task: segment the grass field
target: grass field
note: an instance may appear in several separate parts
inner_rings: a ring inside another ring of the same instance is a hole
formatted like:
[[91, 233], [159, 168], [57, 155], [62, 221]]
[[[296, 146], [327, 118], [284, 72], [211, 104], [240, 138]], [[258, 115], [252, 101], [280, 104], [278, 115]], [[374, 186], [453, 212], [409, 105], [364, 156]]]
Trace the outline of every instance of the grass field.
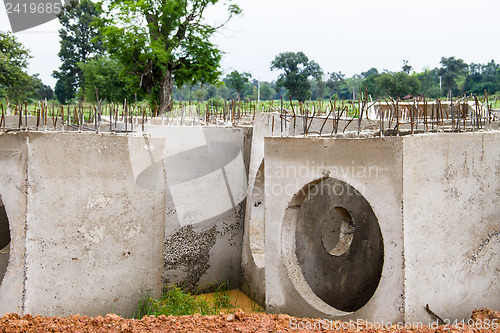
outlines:
[[[321, 101], [307, 101], [303, 103], [282, 99], [284, 100], [255, 101], [251, 100], [229, 101], [215, 100], [201, 101], [174, 101], [171, 106], [172, 111], [186, 110], [204, 117], [208, 111], [211, 114], [233, 113], [237, 112], [241, 115], [250, 115], [258, 111], [279, 111], [283, 108], [289, 113], [304, 114], [327, 114], [332, 107], [336, 110], [345, 110], [351, 117], [356, 116], [360, 105], [360, 101], [345, 100]], [[151, 108], [146, 101], [140, 101], [129, 104], [123, 103], [105, 103], [100, 107], [94, 102], [86, 102], [62, 105], [56, 100], [47, 101], [17, 102], [10, 105], [11, 113], [18, 114], [18, 109], [28, 110], [30, 114], [35, 115], [60, 116], [62, 112], [67, 119], [69, 113], [75, 120], [77, 115], [86, 122], [92, 121], [94, 115], [99, 111], [103, 116], [111, 113], [115, 116], [123, 116], [150, 117], [159, 113], [158, 107]], [[488, 103], [493, 109], [500, 110], [500, 94], [488, 96]], [[0, 112], [5, 112], [8, 103], [4, 98], [0, 98]], [[480, 99], [485, 104], [485, 99], [483, 95]]]

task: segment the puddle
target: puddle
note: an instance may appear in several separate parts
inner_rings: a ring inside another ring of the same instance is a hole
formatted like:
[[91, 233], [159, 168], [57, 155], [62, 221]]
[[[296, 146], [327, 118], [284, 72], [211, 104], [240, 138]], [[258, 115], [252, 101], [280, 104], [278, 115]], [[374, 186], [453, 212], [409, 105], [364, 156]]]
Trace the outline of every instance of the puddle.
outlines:
[[[223, 296], [225, 298], [229, 298], [229, 302], [231, 306], [228, 308], [221, 308], [220, 312], [225, 313], [233, 313], [240, 309], [248, 314], [253, 313], [261, 313], [265, 312], [264, 309], [252, 300], [245, 294], [241, 290], [237, 289], [232, 290], [224, 291], [219, 292], [218, 294]], [[201, 294], [197, 297], [203, 297], [210, 301], [212, 301], [217, 294], [218, 293]]]

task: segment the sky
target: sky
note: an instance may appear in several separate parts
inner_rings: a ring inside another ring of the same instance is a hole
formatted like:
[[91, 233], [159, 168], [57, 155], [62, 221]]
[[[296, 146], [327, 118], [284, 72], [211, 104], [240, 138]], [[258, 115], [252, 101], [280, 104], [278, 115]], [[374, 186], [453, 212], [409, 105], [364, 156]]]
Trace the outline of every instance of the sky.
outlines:
[[[301, 51], [320, 65], [325, 73], [341, 71], [349, 77], [374, 67], [380, 70], [399, 71], [405, 59], [418, 72], [428, 68], [439, 67], [441, 57], [454, 57], [463, 59], [466, 63], [486, 63], [492, 60], [500, 64], [500, 0], [494, 0], [341, 0], [234, 0], [243, 10], [242, 14], [234, 18], [216, 34], [214, 41], [225, 53], [221, 64], [224, 76], [233, 70], [251, 73], [253, 78], [262, 81], [271, 81], [276, 79], [280, 72], [270, 70], [270, 63], [280, 53], [289, 51], [296, 52]], [[31, 75], [38, 72], [43, 82], [53, 87], [56, 83], [50, 74], [61, 65], [57, 54], [59, 50], [58, 22], [55, 20], [15, 35], [33, 54], [28, 71]], [[11, 30], [3, 2], [0, 6], [0, 30]], [[224, 13], [215, 9], [207, 13], [209, 19], [224, 19]]]

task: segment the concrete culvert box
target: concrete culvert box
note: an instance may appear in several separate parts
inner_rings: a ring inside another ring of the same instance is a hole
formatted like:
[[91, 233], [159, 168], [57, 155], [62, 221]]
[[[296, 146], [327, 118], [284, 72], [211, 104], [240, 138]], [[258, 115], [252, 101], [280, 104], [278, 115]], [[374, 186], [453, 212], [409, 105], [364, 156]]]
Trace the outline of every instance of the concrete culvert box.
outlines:
[[472, 133], [451, 133], [359, 139], [287, 138], [265, 138], [266, 184], [265, 209], [265, 253], [266, 309], [272, 313], [286, 313], [302, 317], [348, 320], [367, 320], [373, 322], [419, 322], [425, 324], [436, 321], [425, 309], [426, 304], [437, 314], [450, 321], [467, 321], [473, 308], [498, 308], [500, 299], [499, 279], [500, 263], [497, 259], [500, 252], [499, 230], [500, 204], [500, 166], [499, 131]]
[[362, 318], [374, 321], [387, 320], [398, 322], [404, 319], [403, 248], [401, 161], [401, 140], [364, 140], [304, 138], [266, 138], [265, 144], [266, 208], [265, 214], [266, 282], [266, 306], [268, 311], [274, 313], [282, 312], [300, 316], [346, 320]]
[[[130, 317], [136, 308], [142, 293], [149, 292], [155, 297], [161, 294], [162, 257], [164, 241], [164, 181], [151, 189], [143, 189], [137, 183], [132, 170], [147, 160], [161, 157], [165, 141], [135, 137], [70, 133], [24, 133], [0, 134], [0, 194], [8, 219], [11, 241], [7, 268], [0, 289], [0, 314], [11, 313], [66, 316], [77, 313], [94, 316], [111, 312]], [[1, 246], [8, 241], [3, 237]], [[6, 228], [3, 218], [2, 231]]]

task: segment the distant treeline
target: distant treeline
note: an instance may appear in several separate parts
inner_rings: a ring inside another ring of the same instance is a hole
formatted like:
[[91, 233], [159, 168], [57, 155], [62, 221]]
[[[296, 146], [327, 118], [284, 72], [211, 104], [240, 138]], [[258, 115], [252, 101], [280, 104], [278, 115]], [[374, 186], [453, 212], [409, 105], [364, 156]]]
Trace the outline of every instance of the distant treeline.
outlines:
[[[425, 69], [421, 72], [415, 72], [405, 60], [400, 72], [380, 71], [374, 68], [348, 78], [341, 72], [333, 72], [323, 75], [321, 79], [309, 78], [311, 100], [330, 99], [353, 99], [361, 93], [367, 92], [374, 99], [380, 99], [388, 95], [395, 98], [403, 98], [410, 95], [414, 96], [423, 95], [428, 98], [447, 97], [450, 91], [456, 96], [466, 93], [484, 96], [485, 92], [491, 95], [500, 92], [500, 66], [493, 61], [486, 64], [467, 64], [461, 59], [442, 57], [441, 66], [431, 69]], [[238, 99], [238, 92], [228, 80], [229, 74], [218, 86], [210, 84], [178, 87], [174, 87], [173, 95], [176, 100], [186, 100], [202, 101], [212, 99]], [[239, 98], [257, 100], [260, 86], [260, 100], [277, 100], [283, 97], [287, 100], [289, 95], [286, 89], [277, 85], [276, 81], [268, 82], [258, 81], [249, 75], [239, 94]]]

